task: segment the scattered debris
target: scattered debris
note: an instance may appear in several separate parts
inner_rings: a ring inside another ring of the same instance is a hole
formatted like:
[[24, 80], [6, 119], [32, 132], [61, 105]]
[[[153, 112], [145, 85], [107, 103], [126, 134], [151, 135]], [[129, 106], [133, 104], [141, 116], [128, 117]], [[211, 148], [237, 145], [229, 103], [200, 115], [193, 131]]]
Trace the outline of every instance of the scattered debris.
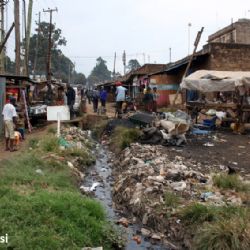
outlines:
[[44, 175], [44, 173], [41, 169], [38, 169], [35, 171], [37, 174]]
[[125, 218], [124, 217], [120, 218], [117, 222], [117, 224], [119, 224], [127, 228], [129, 224], [129, 221]]
[[80, 186], [80, 190], [85, 193], [90, 193], [94, 191], [95, 191], [96, 187], [97, 187], [101, 184], [97, 182], [95, 183], [93, 183], [91, 187]]
[[133, 236], [133, 238], [132, 238], [138, 245], [141, 244], [141, 237], [139, 236]]

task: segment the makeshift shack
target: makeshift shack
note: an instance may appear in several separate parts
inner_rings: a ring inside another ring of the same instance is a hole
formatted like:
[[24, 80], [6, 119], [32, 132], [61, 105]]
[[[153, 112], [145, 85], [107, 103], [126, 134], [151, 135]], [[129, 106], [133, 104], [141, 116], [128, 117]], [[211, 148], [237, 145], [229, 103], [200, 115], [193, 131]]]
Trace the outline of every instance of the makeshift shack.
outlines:
[[180, 85], [182, 89], [186, 90], [187, 109], [192, 113], [198, 114], [201, 111], [209, 114], [210, 115], [217, 115], [223, 121], [228, 121], [241, 124], [244, 123], [250, 123], [250, 71], [219, 71], [199, 70], [185, 78]]

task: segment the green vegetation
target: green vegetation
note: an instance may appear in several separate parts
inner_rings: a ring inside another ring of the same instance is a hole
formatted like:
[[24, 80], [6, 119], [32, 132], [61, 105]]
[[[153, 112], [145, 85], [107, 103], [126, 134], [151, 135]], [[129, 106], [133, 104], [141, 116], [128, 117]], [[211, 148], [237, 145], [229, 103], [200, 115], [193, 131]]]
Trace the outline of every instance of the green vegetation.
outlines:
[[104, 132], [108, 124], [108, 120], [103, 120], [95, 124], [92, 130], [93, 131], [93, 135], [98, 139], [100, 139]]
[[250, 249], [250, 225], [249, 220], [247, 221], [243, 218], [234, 217], [227, 220], [222, 220], [211, 224], [205, 223], [204, 225], [195, 237], [194, 242], [195, 249], [200, 250], [216, 250], [220, 249], [225, 250], [246, 250]]
[[198, 224], [200, 224], [204, 222], [209, 222], [224, 219], [228, 219], [232, 216], [236, 216], [236, 215], [241, 217], [248, 213], [250, 214], [250, 210], [243, 207], [233, 206], [219, 206], [205, 205], [198, 203], [194, 203], [190, 205], [181, 210], [181, 216], [185, 223], [189, 225]]
[[88, 78], [88, 82], [91, 84], [96, 84], [94, 83], [102, 82], [107, 80], [111, 80], [111, 71], [109, 71], [107, 66], [107, 62], [100, 57], [99, 56], [96, 60], [96, 65], [91, 72], [91, 73]]
[[47, 130], [49, 134], [56, 134], [57, 130], [57, 128], [53, 126], [54, 127], [49, 127], [48, 130]]
[[208, 206], [197, 203], [194, 203], [184, 208], [181, 212], [181, 218], [187, 227], [191, 227], [194, 232], [194, 249], [201, 250], [215, 250], [219, 249], [228, 250], [235, 249], [237, 250], [244, 249], [242, 250], [249, 249], [250, 245], [250, 225], [249, 221], [250, 217], [250, 210], [249, 208], [234, 206]]
[[[56, 155], [59, 149], [58, 140], [53, 137], [48, 138], [46, 137], [38, 144], [36, 140], [32, 140], [29, 144], [36, 145], [37, 148], [4, 162], [0, 163], [1, 170], [0, 175], [0, 232], [8, 233], [9, 237], [8, 249], [80, 249], [85, 246], [93, 247], [102, 246], [106, 249], [116, 249], [122, 240], [107, 220], [104, 210], [99, 203], [89, 198], [82, 196], [79, 192], [70, 169], [67, 165], [66, 161], [60, 160], [60, 156], [56, 157], [50, 155]], [[69, 152], [65, 150], [67, 157], [74, 156], [82, 156], [81, 152], [75, 151]]]
[[174, 192], [168, 192], [170, 191], [166, 192], [165, 191], [164, 198], [164, 202], [167, 207], [175, 208], [179, 205], [180, 201], [180, 197], [175, 194]]
[[220, 174], [216, 175], [213, 178], [214, 185], [220, 188], [225, 189], [234, 189], [237, 191], [249, 191], [250, 189], [250, 185], [248, 184], [243, 183], [240, 179], [238, 175], [237, 175]]
[[42, 149], [46, 152], [57, 152], [59, 148], [59, 139], [57, 137], [53, 136], [50, 136], [48, 137], [44, 140], [42, 142]]
[[111, 137], [111, 142], [112, 148], [116, 150], [117, 151], [122, 150], [129, 146], [130, 146], [130, 144], [136, 141], [140, 137], [141, 133], [139, 129], [133, 128], [126, 128], [121, 126], [117, 126], [119, 127], [116, 127]]

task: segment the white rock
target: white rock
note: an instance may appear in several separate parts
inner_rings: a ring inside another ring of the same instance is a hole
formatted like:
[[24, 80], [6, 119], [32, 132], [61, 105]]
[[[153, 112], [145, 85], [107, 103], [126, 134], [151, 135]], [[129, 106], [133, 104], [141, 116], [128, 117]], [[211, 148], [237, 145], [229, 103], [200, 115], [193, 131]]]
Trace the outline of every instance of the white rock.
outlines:
[[185, 190], [187, 186], [186, 182], [182, 181], [178, 182], [174, 182], [170, 184], [172, 188], [176, 191], [181, 191]]
[[146, 237], [149, 237], [151, 233], [150, 230], [143, 228], [141, 230], [141, 234]]

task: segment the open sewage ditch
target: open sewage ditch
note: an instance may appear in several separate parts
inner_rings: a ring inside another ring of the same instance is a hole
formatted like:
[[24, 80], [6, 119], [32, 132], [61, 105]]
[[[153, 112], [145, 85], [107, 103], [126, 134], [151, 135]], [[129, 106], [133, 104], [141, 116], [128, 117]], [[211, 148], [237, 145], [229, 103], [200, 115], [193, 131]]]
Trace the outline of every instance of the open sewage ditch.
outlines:
[[[179, 155], [180, 148], [168, 148], [161, 145], [152, 145], [136, 143], [132, 143], [118, 154], [113, 152], [112, 141], [109, 136], [110, 128], [100, 141], [93, 139], [92, 132], [87, 130], [101, 121], [88, 119], [88, 126], [79, 126], [84, 129], [72, 127], [65, 130], [66, 141], [76, 141], [76, 147], [92, 142], [92, 146], [88, 149], [90, 155], [95, 156], [95, 163], [82, 170], [81, 183], [80, 189], [84, 194], [95, 198], [102, 204], [106, 211], [109, 220], [117, 225], [126, 241], [124, 249], [192, 249], [192, 240], [199, 228], [206, 225], [207, 220], [201, 217], [201, 223], [194, 231], [190, 231], [190, 227], [186, 227], [191, 216], [184, 217], [182, 213], [186, 208], [201, 209], [207, 213], [213, 211], [211, 218], [216, 224], [216, 220], [227, 219], [227, 211], [236, 211], [229, 215], [237, 216], [238, 211], [246, 211], [249, 204], [249, 182], [238, 175], [230, 175], [227, 166], [203, 162], [202, 164], [191, 157], [183, 157]], [[215, 183], [216, 179], [220, 181], [222, 177], [235, 182], [238, 186], [224, 188]], [[77, 167], [77, 157], [71, 164]], [[113, 120], [110, 127], [114, 127]], [[130, 128], [130, 123], [125, 125]], [[78, 170], [82, 167], [78, 165]], [[241, 233], [237, 236], [241, 237]]]

